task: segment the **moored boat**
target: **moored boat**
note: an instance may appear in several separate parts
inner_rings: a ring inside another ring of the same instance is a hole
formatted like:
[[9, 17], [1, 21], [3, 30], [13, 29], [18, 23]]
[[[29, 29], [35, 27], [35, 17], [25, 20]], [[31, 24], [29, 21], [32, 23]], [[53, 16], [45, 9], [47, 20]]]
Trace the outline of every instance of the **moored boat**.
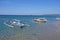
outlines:
[[20, 22], [19, 20], [15, 19], [13, 20], [11, 20], [7, 22], [4, 22], [4, 24], [10, 27], [18, 27], [22, 28], [28, 26], [28, 25]]
[[34, 19], [34, 21], [39, 22], [47, 22], [47, 19], [43, 18], [36, 18], [38, 19]]
[[55, 19], [60, 20], [60, 18], [58, 17]]

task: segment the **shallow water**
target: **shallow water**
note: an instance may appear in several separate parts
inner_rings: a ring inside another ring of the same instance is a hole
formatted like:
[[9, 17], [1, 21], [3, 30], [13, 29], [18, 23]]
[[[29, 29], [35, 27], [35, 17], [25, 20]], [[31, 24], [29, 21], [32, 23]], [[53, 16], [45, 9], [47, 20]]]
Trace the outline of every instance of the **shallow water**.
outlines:
[[[15, 16], [17, 15], [13, 16], [10, 15], [9, 17], [7, 16], [0, 16], [0, 40], [60, 40], [60, 20], [56, 20], [55, 17], [48, 17], [48, 16], [45, 18], [49, 20], [45, 23], [37, 23], [33, 21], [34, 18], [38, 18], [40, 16]], [[16, 27], [12, 28], [5, 25], [4, 24], [5, 21], [10, 20], [12, 19], [18, 19], [22, 21], [22, 22], [30, 25], [29, 27], [26, 27], [22, 29], [18, 27]]]

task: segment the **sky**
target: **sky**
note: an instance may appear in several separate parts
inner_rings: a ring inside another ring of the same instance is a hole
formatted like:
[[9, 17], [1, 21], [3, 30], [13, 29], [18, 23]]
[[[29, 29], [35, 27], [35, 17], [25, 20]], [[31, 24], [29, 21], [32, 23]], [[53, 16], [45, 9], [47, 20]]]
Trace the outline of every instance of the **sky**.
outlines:
[[60, 0], [0, 0], [0, 15], [40, 15], [53, 14], [60, 14]]

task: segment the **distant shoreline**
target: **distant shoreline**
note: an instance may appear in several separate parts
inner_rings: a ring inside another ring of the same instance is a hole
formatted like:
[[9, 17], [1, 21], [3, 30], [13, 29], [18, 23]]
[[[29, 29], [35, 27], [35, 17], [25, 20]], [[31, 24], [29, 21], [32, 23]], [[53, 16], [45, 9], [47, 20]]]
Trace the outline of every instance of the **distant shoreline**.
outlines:
[[[47, 14], [43, 15], [24, 15], [27, 16], [52, 16], [52, 15], [56, 16], [60, 16], [60, 14]], [[23, 15], [16, 15], [17, 16], [25, 16]], [[11, 16], [11, 15], [5, 15], [7, 16]], [[0, 15], [1, 16], [6, 16], [4, 15]], [[13, 16], [14, 16], [13, 14], [12, 17]]]

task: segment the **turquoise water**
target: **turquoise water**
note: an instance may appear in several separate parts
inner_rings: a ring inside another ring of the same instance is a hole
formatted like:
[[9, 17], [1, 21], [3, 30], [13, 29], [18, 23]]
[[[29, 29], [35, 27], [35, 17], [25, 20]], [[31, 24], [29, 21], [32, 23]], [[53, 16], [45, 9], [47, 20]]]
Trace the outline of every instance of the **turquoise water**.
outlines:
[[[54, 19], [58, 16], [53, 16], [49, 15], [51, 16], [45, 15], [38, 15], [40, 16], [34, 15], [36, 16], [32, 15], [0, 15], [0, 40], [60, 40], [60, 20], [58, 20]], [[16, 19], [21, 20], [22, 23], [25, 23], [31, 25], [28, 27], [26, 27], [22, 29], [18, 27], [16, 27], [12, 28], [5, 25], [4, 24], [5, 21], [10, 20], [12, 19]], [[48, 20], [46, 23], [37, 23], [32, 20], [35, 18], [41, 18], [44, 17]], [[59, 17], [60, 17], [60, 16], [59, 15]]]

